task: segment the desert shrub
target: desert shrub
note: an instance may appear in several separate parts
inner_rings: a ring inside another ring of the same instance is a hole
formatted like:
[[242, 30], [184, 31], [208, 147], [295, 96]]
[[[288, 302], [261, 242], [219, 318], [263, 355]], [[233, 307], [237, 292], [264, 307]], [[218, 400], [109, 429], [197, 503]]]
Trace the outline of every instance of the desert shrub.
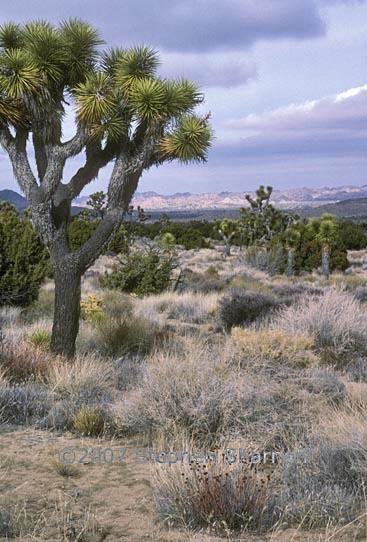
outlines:
[[99, 436], [103, 433], [105, 429], [106, 417], [106, 412], [100, 408], [83, 405], [79, 411], [74, 415], [73, 420], [73, 429], [78, 433], [84, 436]]
[[358, 286], [354, 292], [354, 297], [361, 303], [367, 303], [367, 287], [360, 286], [359, 288]]
[[125, 431], [132, 434], [153, 433], [172, 438], [172, 434], [187, 433], [195, 440], [202, 443], [220, 438], [228, 428], [233, 428], [236, 423], [236, 397], [248, 389], [248, 383], [243, 379], [236, 380], [236, 371], [226, 371], [226, 362], [233, 354], [233, 348], [224, 346], [199, 337], [185, 336], [179, 342], [175, 341], [170, 348], [154, 353], [146, 362], [142, 368], [142, 375], [138, 387], [127, 395], [122, 408], [122, 423]]
[[327, 399], [330, 403], [337, 404], [346, 400], [347, 396], [347, 392], [345, 384], [340, 379], [334, 371], [328, 368], [312, 368], [304, 373], [300, 378], [300, 385], [310, 393], [320, 397], [322, 400]]
[[13, 382], [19, 382], [31, 379], [47, 379], [51, 370], [59, 362], [60, 358], [51, 353], [39, 348], [35, 348], [33, 345], [26, 341], [22, 341], [15, 344], [10, 344], [6, 347], [1, 355], [1, 361], [2, 367], [6, 370], [8, 378]]
[[128, 294], [124, 293], [114, 290], [105, 290], [103, 294], [103, 300], [104, 310], [107, 315], [111, 318], [115, 319], [124, 318], [130, 318], [133, 313], [133, 302], [132, 298]]
[[84, 320], [88, 321], [92, 321], [99, 317], [99, 316], [103, 314], [103, 299], [98, 298], [96, 294], [89, 294], [85, 299], [81, 299], [80, 307], [81, 309], [80, 313], [80, 317]]
[[126, 355], [119, 358], [114, 361], [115, 375], [116, 386], [118, 390], [123, 391], [135, 388], [139, 383], [141, 379], [143, 373], [144, 367], [144, 363], [143, 359], [139, 356]]
[[200, 337], [194, 340], [189, 339], [185, 348], [180, 351], [162, 352], [147, 360], [138, 387], [127, 395], [122, 407], [122, 426], [124, 431], [131, 434], [153, 434], [172, 439], [172, 435], [189, 435], [196, 443], [203, 445], [221, 442], [228, 435], [238, 434], [247, 442], [255, 442], [263, 445], [268, 449], [285, 449], [296, 439], [300, 440], [308, 429], [312, 409], [307, 402], [307, 393], [302, 393], [296, 384], [291, 385], [286, 381], [274, 382], [272, 377], [267, 380], [259, 377], [257, 368], [251, 373], [235, 367], [235, 352], [231, 349], [225, 350], [222, 345], [205, 344]]
[[277, 246], [270, 248], [266, 248], [255, 246], [250, 246], [245, 251], [242, 256], [243, 263], [272, 275], [283, 274], [286, 268], [286, 257], [284, 249], [281, 247]]
[[37, 298], [40, 287], [44, 279], [50, 272], [50, 262], [49, 255], [28, 217], [20, 218], [18, 211], [6, 201], [0, 204], [0, 251], [1, 255], [0, 262], [0, 305], [8, 304], [18, 306], [27, 306]]
[[320, 445], [303, 449], [295, 453], [289, 454], [283, 466], [282, 479], [285, 486], [279, 503], [283, 511], [282, 518], [285, 525], [294, 526], [301, 524], [304, 529], [319, 528], [352, 521], [360, 514], [360, 503], [355, 495], [356, 485], [359, 479], [353, 471], [350, 454], [347, 449], [329, 447]]
[[46, 350], [49, 348], [50, 344], [50, 333], [47, 331], [43, 329], [36, 329], [36, 330], [32, 332], [30, 336], [28, 338], [29, 341], [34, 347], [39, 348]]
[[30, 382], [22, 384], [18, 383], [12, 384], [3, 382], [0, 385], [0, 417], [3, 421], [11, 423], [20, 424], [32, 423], [35, 419], [43, 417], [48, 411], [50, 407], [50, 394], [46, 387], [38, 383]]
[[217, 531], [228, 532], [238, 530], [242, 531], [259, 532], [270, 529], [276, 523], [277, 517], [275, 493], [270, 475], [257, 466], [244, 464], [230, 467], [219, 461], [214, 463], [209, 461], [205, 464], [194, 463], [189, 466], [184, 465], [180, 468], [175, 466], [169, 469], [156, 468], [153, 484], [153, 492], [158, 512], [162, 520], [176, 526], [188, 528], [212, 528]]
[[182, 277], [180, 285], [178, 287], [178, 291], [190, 291], [200, 293], [207, 293], [215, 291], [219, 292], [224, 290], [229, 283], [229, 280], [222, 279], [218, 278], [218, 275], [213, 273], [206, 274], [195, 272], [189, 269], [185, 269]]
[[136, 294], [140, 296], [159, 293], [167, 289], [171, 284], [173, 268], [173, 264], [170, 258], [163, 257], [156, 251], [152, 251], [146, 254], [144, 253], [136, 253], [120, 259], [119, 263], [114, 265], [111, 272], [100, 276], [100, 283], [105, 288], [112, 289], [116, 289], [124, 292]]
[[348, 374], [353, 382], [358, 382], [367, 383], [367, 359], [364, 357], [359, 357], [353, 361], [348, 367]]
[[361, 225], [350, 222], [344, 222], [338, 225], [338, 233], [345, 246], [349, 250], [362, 250], [367, 248], [367, 237], [366, 233], [364, 229]]
[[259, 292], [247, 291], [239, 289], [231, 289], [219, 300], [217, 310], [219, 322], [226, 331], [230, 330], [233, 326], [250, 323], [265, 315], [278, 304], [277, 299], [273, 296]]
[[113, 356], [121, 356], [131, 353], [147, 353], [154, 347], [158, 334], [158, 330], [150, 323], [143, 318], [131, 317], [118, 317], [114, 318], [106, 316], [96, 322], [95, 326], [97, 337], [97, 342], [98, 348], [102, 354]]
[[311, 338], [302, 336], [292, 336], [277, 330], [267, 330], [267, 329], [256, 331], [250, 329], [232, 328], [232, 336], [240, 349], [246, 363], [252, 363], [256, 360], [265, 361], [273, 361], [279, 363], [285, 363], [297, 367], [306, 367], [316, 363], [318, 360], [313, 351], [313, 341]]
[[362, 354], [366, 351], [367, 325], [364, 311], [358, 302], [347, 293], [328, 288], [322, 296], [312, 296], [300, 299], [298, 303], [280, 310], [273, 324], [274, 327], [284, 330], [287, 334], [296, 335], [305, 334], [313, 338], [316, 349], [320, 352], [325, 362], [334, 364], [345, 365], [353, 361], [352, 354]]
[[90, 356], [78, 357], [72, 362], [65, 362], [55, 365], [50, 373], [48, 384], [52, 389], [56, 399], [74, 401], [78, 404], [90, 404], [107, 402], [111, 402], [111, 389], [113, 382], [113, 366], [106, 360], [102, 360], [95, 356]]
[[273, 294], [279, 297], [283, 302], [284, 300], [294, 302], [304, 295], [313, 295], [315, 296], [323, 294], [324, 291], [322, 287], [316, 286], [301, 282], [290, 282], [285, 284], [277, 284], [272, 286], [272, 290]]

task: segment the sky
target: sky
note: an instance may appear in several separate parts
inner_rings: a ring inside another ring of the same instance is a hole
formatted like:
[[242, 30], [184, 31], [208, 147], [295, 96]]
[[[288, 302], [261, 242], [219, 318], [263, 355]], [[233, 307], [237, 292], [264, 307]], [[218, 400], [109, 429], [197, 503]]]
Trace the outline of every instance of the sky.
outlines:
[[[186, 166], [175, 163], [152, 168], [144, 173], [137, 191], [153, 191], [163, 194], [182, 192], [196, 193], [252, 190], [261, 184], [271, 185], [277, 189], [367, 184], [366, 168], [367, 164], [367, 0], [103, 0], [58, 0], [12, 0], [1, 5], [0, 24], [10, 20], [21, 22], [42, 18], [57, 22], [68, 17], [79, 17], [96, 27], [108, 46], [128, 46], [144, 43], [158, 50], [161, 58], [160, 74], [165, 77], [187, 77], [197, 82], [206, 98], [199, 112], [210, 112], [215, 137], [206, 164]], [[0, 188], [18, 189], [8, 157], [0, 150]], [[85, 189], [84, 194], [106, 189], [111, 167], [106, 167], [98, 178]], [[65, 183], [83, 161], [82, 155], [67, 164], [64, 179]], [[64, 137], [70, 137], [74, 129], [73, 114], [70, 110], [65, 123]]]

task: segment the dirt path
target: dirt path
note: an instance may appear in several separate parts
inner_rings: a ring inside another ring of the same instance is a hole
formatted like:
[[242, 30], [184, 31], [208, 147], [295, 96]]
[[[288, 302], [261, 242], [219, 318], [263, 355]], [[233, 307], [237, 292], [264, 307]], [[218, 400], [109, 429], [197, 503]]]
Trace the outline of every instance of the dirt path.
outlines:
[[[20, 428], [0, 433], [0, 512], [5, 509], [13, 515], [18, 526], [22, 526], [23, 536], [11, 538], [18, 541], [35, 540], [94, 542], [104, 541], [109, 542], [125, 541], [134, 542], [223, 542], [224, 539], [202, 534], [191, 534], [163, 529], [158, 522], [154, 510], [151, 486], [151, 473], [149, 464], [137, 464], [133, 444], [122, 441], [101, 441], [89, 438], [80, 439], [70, 434], [59, 435], [49, 432]], [[119, 464], [94, 464], [90, 457], [73, 467], [66, 467], [68, 475], [60, 470], [59, 453], [67, 447], [76, 451], [76, 463], [84, 456], [83, 447], [91, 450], [96, 447], [112, 448], [119, 458], [123, 452], [117, 452], [117, 448], [126, 447], [126, 459]], [[261, 538], [255, 537], [229, 538], [233, 542], [237, 540], [252, 542], [298, 542], [322, 540], [316, 534], [309, 537], [303, 533], [288, 532], [278, 536]], [[336, 538], [335, 541], [340, 542], [343, 538]], [[5, 537], [0, 536], [0, 540], [5, 541]], [[354, 538], [344, 538], [349, 541]]]

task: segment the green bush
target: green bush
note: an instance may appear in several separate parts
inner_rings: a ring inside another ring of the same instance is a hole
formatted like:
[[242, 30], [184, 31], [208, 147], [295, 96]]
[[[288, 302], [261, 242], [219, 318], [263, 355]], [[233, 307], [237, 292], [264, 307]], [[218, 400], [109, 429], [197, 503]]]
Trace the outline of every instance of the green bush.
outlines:
[[25, 306], [30, 304], [37, 299], [41, 284], [46, 276], [50, 274], [51, 270], [49, 255], [28, 217], [20, 218], [18, 211], [8, 203], [0, 203], [0, 305], [8, 305]]
[[74, 251], [84, 244], [91, 236], [98, 224], [99, 220], [92, 221], [77, 217], [74, 217], [71, 222], [68, 228], [68, 235], [69, 247], [71, 251]]
[[100, 276], [100, 282], [103, 287], [110, 289], [116, 289], [124, 292], [133, 293], [140, 296], [155, 294], [165, 291], [170, 285], [173, 268], [171, 259], [160, 256], [155, 250], [147, 254], [139, 253], [133, 254], [123, 259], [120, 259], [120, 263], [114, 265], [111, 272]]
[[250, 323], [263, 316], [279, 304], [277, 298], [271, 295], [259, 292], [249, 291], [235, 288], [228, 291], [219, 301], [217, 311], [218, 318], [220, 323], [225, 330], [229, 331], [232, 327]]

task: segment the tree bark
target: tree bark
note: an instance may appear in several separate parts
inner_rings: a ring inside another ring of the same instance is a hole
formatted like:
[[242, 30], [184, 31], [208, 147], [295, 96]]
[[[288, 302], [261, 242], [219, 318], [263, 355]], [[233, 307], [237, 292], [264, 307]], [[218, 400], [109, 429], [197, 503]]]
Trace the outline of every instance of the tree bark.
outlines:
[[225, 254], [228, 258], [231, 254], [231, 250], [230, 239], [225, 239]]
[[294, 250], [292, 249], [288, 249], [288, 259], [287, 264], [288, 262], [287, 269], [287, 275], [289, 276], [293, 276], [294, 274]]
[[322, 249], [322, 276], [327, 280], [329, 279], [330, 273], [330, 259], [329, 248], [324, 246]]
[[80, 304], [81, 294], [81, 273], [78, 269], [62, 268], [58, 268], [54, 266], [55, 278], [55, 301], [54, 316], [51, 343], [51, 350], [56, 353], [71, 358], [75, 356], [75, 344], [79, 329]]

